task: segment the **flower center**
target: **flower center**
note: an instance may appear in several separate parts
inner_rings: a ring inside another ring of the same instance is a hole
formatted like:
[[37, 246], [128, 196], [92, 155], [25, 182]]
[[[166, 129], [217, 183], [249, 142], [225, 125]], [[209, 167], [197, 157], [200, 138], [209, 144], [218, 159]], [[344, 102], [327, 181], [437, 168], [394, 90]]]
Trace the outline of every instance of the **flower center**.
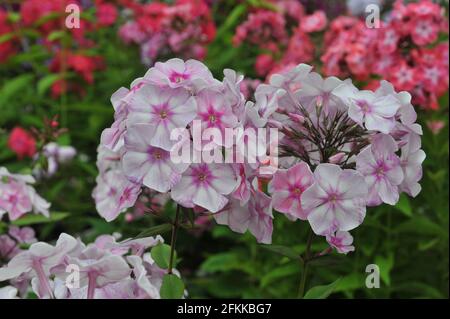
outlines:
[[9, 198], [9, 200], [8, 200], [11, 204], [16, 205], [18, 201], [18, 197], [15, 195], [10, 195]]
[[162, 111], [160, 112], [160, 116], [162, 119], [166, 119], [167, 117], [167, 112], [166, 111]]
[[160, 151], [155, 151], [153, 155], [155, 159], [159, 159], [158, 160], [162, 158], [162, 155]]
[[336, 203], [339, 199], [339, 198], [338, 194], [334, 193], [332, 194], [330, 194], [328, 198], [328, 201], [332, 204], [336, 204]]
[[209, 115], [209, 120], [211, 123], [215, 123], [217, 118], [216, 117], [213, 113], [212, 115]]
[[364, 114], [369, 113], [371, 112], [371, 108], [369, 104], [365, 101], [357, 101], [357, 105], [360, 107]]

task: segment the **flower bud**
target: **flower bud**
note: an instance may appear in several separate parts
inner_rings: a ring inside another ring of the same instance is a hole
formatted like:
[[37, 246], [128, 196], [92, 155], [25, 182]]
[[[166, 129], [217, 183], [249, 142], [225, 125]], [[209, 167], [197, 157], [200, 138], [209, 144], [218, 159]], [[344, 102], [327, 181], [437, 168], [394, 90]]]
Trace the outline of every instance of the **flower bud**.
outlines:
[[305, 122], [305, 118], [302, 116], [298, 114], [292, 113], [288, 113], [289, 118], [294, 122], [299, 124], [303, 124]]
[[329, 158], [329, 163], [333, 164], [337, 164], [341, 163], [346, 154], [344, 152], [340, 152], [335, 154]]

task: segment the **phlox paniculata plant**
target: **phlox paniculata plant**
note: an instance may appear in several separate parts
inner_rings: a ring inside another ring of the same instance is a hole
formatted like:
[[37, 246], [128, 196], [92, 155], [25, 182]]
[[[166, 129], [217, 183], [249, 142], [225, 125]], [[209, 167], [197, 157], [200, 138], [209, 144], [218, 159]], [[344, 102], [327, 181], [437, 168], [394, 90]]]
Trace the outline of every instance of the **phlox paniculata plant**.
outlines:
[[[204, 64], [194, 60], [171, 59], [164, 63], [158, 62], [141, 78], [135, 80], [129, 89], [122, 88], [113, 94], [112, 101], [115, 111], [115, 122], [102, 133], [97, 164], [100, 172], [93, 195], [99, 212], [108, 221], [116, 218], [121, 212], [134, 205], [143, 188], [169, 196], [178, 206], [177, 211], [193, 211], [198, 214], [211, 214], [218, 224], [225, 224], [238, 233], [251, 232], [260, 243], [271, 244], [273, 208], [290, 219], [307, 221], [315, 234], [322, 236], [339, 252], [346, 253], [354, 249], [351, 236], [348, 232], [362, 224], [368, 207], [384, 204], [395, 205], [402, 191], [413, 197], [420, 193], [421, 165], [425, 155], [421, 148], [421, 126], [416, 123], [416, 114], [411, 103], [411, 95], [406, 92], [396, 92], [390, 83], [383, 81], [376, 92], [357, 89], [350, 80], [342, 81], [335, 77], [323, 78], [308, 65], [301, 64], [281, 74], [273, 74], [268, 83], [260, 84], [256, 89], [253, 101], [246, 101], [239, 87], [244, 78], [231, 70], [225, 70], [223, 81], [215, 79]], [[263, 139], [264, 155], [259, 147], [253, 148], [256, 161], [249, 161], [251, 151], [244, 156], [244, 161], [223, 161], [228, 150], [240, 150], [243, 144], [252, 149], [248, 139], [238, 133], [232, 143], [206, 136], [198, 146], [201, 153], [219, 150], [219, 162], [206, 162], [202, 156], [189, 162], [175, 161], [172, 155], [178, 141], [173, 139], [173, 130], [184, 129], [186, 133], [181, 141], [185, 144], [195, 143], [195, 122], [203, 129], [214, 128], [223, 134], [228, 129], [277, 129], [278, 139], [275, 144], [270, 138]]]

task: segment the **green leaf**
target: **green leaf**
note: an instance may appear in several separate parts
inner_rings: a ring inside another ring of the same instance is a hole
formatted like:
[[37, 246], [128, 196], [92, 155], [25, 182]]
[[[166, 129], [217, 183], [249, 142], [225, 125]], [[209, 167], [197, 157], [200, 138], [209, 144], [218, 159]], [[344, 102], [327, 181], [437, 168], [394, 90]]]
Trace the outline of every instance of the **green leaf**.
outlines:
[[14, 95], [23, 89], [33, 81], [34, 75], [32, 74], [23, 74], [21, 75], [16, 77], [12, 79], [7, 81], [5, 85], [0, 89], [0, 109], [5, 106], [5, 105], [9, 99], [13, 97]]
[[63, 78], [63, 74], [59, 73], [57, 74], [50, 74], [40, 79], [37, 85], [37, 89], [38, 95], [43, 96], [46, 92], [51, 86], [54, 83], [59, 80]]
[[216, 39], [220, 39], [221, 37], [225, 32], [236, 24], [241, 16], [247, 11], [247, 6], [244, 4], [240, 4], [234, 8], [227, 17], [227, 18], [220, 28], [217, 31], [216, 35]]
[[293, 260], [297, 260], [300, 261], [301, 259], [300, 254], [296, 252], [296, 251], [289, 247], [280, 245], [261, 245], [259, 246], [265, 249], [287, 257]]
[[161, 298], [166, 299], [179, 299], [183, 296], [184, 290], [184, 284], [182, 280], [177, 276], [173, 274], [165, 274], [162, 281], [162, 285], [160, 291]]
[[415, 216], [415, 217], [401, 224], [395, 228], [395, 231], [400, 233], [403, 232], [416, 234], [429, 235], [438, 235], [448, 239], [448, 229], [446, 225], [441, 226], [435, 223], [428, 218], [424, 216]]
[[8, 33], [0, 35], [0, 44], [1, 44], [10, 40], [16, 36], [17, 35], [13, 32], [9, 32], [11, 33]]
[[393, 254], [388, 254], [390, 255], [386, 257], [380, 256], [376, 256], [375, 260], [375, 264], [378, 265], [380, 272], [380, 276], [383, 281], [389, 286], [391, 282], [390, 277], [390, 273], [393, 267], [394, 263], [394, 258]]
[[328, 285], [318, 286], [313, 287], [305, 293], [304, 299], [324, 299], [326, 298], [332, 293], [339, 282], [341, 278], [338, 278], [337, 280], [332, 283]]
[[398, 202], [395, 207], [400, 211], [406, 215], [406, 216], [411, 217], [412, 215], [412, 211], [409, 199], [405, 194], [401, 194], [400, 198]]
[[41, 215], [35, 215], [33, 214], [27, 215], [17, 220], [11, 222], [11, 224], [18, 226], [25, 226], [33, 224], [46, 223], [54, 222], [62, 220], [71, 214], [64, 212], [52, 212], [49, 217], [48, 217]]
[[266, 287], [273, 282], [283, 278], [285, 278], [298, 273], [299, 271], [299, 266], [297, 263], [293, 263], [291, 262], [290, 264], [275, 268], [270, 271], [261, 278], [261, 287], [264, 288]]
[[63, 38], [66, 34], [67, 33], [63, 30], [58, 30], [50, 33], [47, 38], [48, 41], [52, 41], [57, 40]]
[[237, 254], [232, 252], [228, 252], [226, 253], [221, 253], [210, 256], [201, 266], [201, 270], [202, 270], [208, 273], [221, 272], [232, 270], [237, 270], [242, 268], [242, 263], [239, 258]]
[[[171, 248], [169, 245], [165, 244], [159, 244], [151, 249], [151, 256], [159, 267], [164, 269], [168, 269], [169, 267], [170, 256]], [[174, 259], [176, 260], [175, 256]]]
[[336, 286], [333, 291], [335, 292], [339, 292], [350, 291], [358, 289], [365, 288], [365, 276], [359, 273], [352, 273], [342, 278]]

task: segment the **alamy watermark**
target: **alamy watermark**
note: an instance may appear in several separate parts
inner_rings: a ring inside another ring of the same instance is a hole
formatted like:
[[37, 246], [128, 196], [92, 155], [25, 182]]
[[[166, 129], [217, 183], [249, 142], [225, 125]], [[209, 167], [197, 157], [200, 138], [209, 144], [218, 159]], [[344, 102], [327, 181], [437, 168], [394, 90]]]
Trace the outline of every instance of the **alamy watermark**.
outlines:
[[259, 164], [259, 169], [261, 174], [272, 174], [278, 169], [278, 146], [279, 136], [277, 128], [255, 128], [251, 127], [245, 128], [240, 127], [234, 128], [225, 128], [222, 130], [216, 127], [202, 129], [202, 125], [200, 120], [194, 120], [190, 129], [184, 128], [177, 128], [171, 131], [170, 138], [175, 143], [170, 151], [170, 156], [173, 163], [238, 163]]

